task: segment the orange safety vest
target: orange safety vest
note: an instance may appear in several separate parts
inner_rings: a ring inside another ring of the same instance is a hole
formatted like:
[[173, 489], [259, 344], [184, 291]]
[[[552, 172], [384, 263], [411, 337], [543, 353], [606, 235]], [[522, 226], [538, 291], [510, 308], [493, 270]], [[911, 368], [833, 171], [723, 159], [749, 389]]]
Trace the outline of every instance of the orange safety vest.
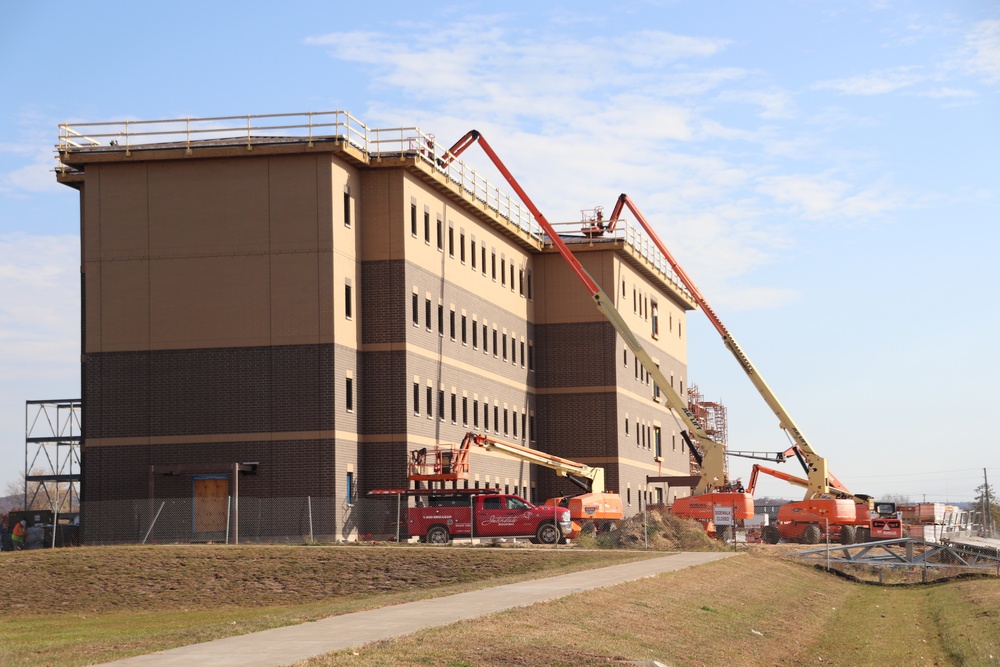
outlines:
[[23, 542], [26, 534], [26, 527], [19, 522], [15, 526], [13, 530], [12, 535], [14, 541]]

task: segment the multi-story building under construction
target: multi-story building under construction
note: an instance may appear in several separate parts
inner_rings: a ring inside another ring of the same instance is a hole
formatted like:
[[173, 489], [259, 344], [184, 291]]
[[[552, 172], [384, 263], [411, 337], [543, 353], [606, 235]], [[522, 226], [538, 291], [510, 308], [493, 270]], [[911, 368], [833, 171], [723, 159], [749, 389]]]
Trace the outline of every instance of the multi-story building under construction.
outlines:
[[[689, 456], [675, 421], [646, 373], [521, 205], [487, 183], [466, 162], [443, 160], [444, 149], [416, 129], [373, 130], [342, 111], [331, 114], [61, 125], [59, 181], [80, 191], [82, 258], [82, 540], [100, 540], [109, 522], [86, 510], [105, 500], [188, 498], [194, 500], [193, 536], [215, 534], [221, 527], [197, 506], [225, 497], [255, 498], [310, 497], [315, 534], [336, 540], [365, 532], [354, 503], [372, 488], [405, 487], [409, 451], [445, 442], [456, 443], [473, 430], [606, 469], [607, 487], [620, 492], [628, 514], [647, 502], [667, 502], [665, 486], [646, 484], [646, 476], [689, 475]], [[685, 314], [695, 306], [641, 232], [623, 221], [612, 235], [588, 238], [577, 223], [563, 226], [578, 259], [609, 295], [681, 396], [687, 384]], [[574, 489], [549, 472], [485, 452], [473, 452], [470, 485], [497, 486], [538, 500]]]

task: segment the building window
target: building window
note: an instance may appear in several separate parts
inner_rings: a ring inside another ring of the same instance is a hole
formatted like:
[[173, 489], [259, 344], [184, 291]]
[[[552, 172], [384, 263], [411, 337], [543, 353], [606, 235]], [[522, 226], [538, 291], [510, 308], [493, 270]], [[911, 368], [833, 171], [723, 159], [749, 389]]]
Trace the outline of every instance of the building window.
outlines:
[[424, 214], [424, 237], [425, 243], [430, 244], [430, 218], [429, 211], [425, 209]]
[[352, 319], [353, 312], [352, 286], [349, 281], [345, 285], [345, 316], [348, 320]]
[[414, 327], [419, 325], [419, 298], [417, 293], [412, 293], [412, 319]]
[[353, 378], [347, 376], [345, 390], [346, 402], [346, 408], [347, 412], [353, 412], [354, 408]]
[[410, 218], [410, 229], [412, 237], [417, 237], [418, 232], [417, 213], [417, 207], [415, 203], [411, 203]]
[[465, 234], [464, 231], [460, 231], [459, 241], [460, 261], [463, 264], [467, 263], [466, 262]]
[[454, 248], [454, 232], [453, 227], [449, 226], [448, 231], [448, 252], [450, 257], [454, 258], [455, 253]]
[[413, 384], [413, 409], [414, 415], [419, 415], [420, 411], [419, 403], [420, 401], [420, 389], [419, 382], [415, 381]]
[[443, 251], [443, 222], [440, 216], [436, 216], [436, 246], [439, 251]]
[[461, 317], [461, 341], [463, 345], [467, 345], [467, 319], [465, 313]]
[[349, 191], [345, 191], [343, 199], [344, 209], [344, 223], [347, 228], [351, 228], [353, 219], [353, 201], [350, 195]]

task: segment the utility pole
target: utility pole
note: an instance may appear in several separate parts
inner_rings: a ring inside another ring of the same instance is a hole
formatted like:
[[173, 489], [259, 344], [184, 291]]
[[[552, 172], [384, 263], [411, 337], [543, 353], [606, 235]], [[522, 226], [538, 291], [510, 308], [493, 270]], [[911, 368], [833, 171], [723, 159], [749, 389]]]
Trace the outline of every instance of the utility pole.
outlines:
[[986, 467], [983, 468], [984, 477], [984, 517], [983, 526], [987, 537], [993, 537], [992, 505], [992, 502], [990, 498]]

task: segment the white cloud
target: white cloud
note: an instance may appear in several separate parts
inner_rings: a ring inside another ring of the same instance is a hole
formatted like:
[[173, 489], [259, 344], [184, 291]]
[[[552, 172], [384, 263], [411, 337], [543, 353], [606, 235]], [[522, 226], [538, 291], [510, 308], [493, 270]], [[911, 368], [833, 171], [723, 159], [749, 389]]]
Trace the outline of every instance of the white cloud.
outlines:
[[920, 72], [919, 68], [905, 66], [875, 71], [864, 75], [853, 77], [823, 81], [815, 83], [813, 88], [817, 90], [833, 90], [846, 95], [872, 96], [885, 94], [911, 87], [925, 80], [926, 76]]
[[1000, 20], [987, 20], [976, 24], [966, 37], [965, 42], [964, 54], [967, 59], [967, 67], [974, 74], [981, 77], [985, 82], [992, 85], [1000, 83]]

